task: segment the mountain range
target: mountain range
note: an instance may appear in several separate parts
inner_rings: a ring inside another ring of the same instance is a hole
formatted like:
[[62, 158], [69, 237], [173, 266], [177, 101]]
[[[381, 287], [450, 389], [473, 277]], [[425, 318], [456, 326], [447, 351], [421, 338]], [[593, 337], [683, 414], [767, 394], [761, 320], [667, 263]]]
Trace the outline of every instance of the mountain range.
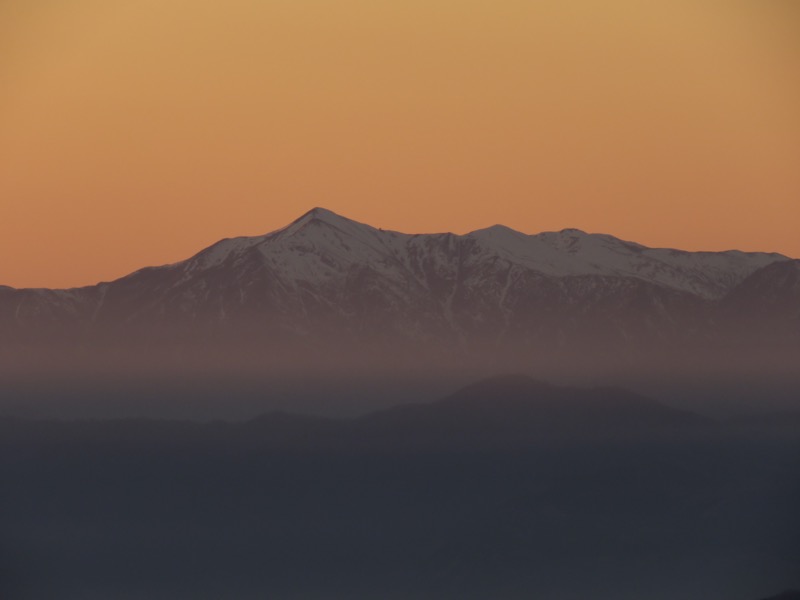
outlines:
[[242, 346], [293, 348], [409, 347], [415, 353], [422, 346], [442, 352], [478, 348], [515, 354], [608, 350], [636, 355], [645, 348], [681, 353], [688, 347], [705, 349], [750, 345], [753, 339], [778, 349], [800, 348], [800, 261], [775, 253], [695, 252], [647, 247], [610, 236], [571, 229], [529, 235], [498, 225], [464, 234], [404, 234], [359, 223], [317, 207], [285, 227], [262, 236], [225, 239], [178, 263], [142, 269], [119, 279], [86, 287], [61, 290], [0, 288], [0, 323], [5, 341], [48, 341], [57, 338], [86, 345], [101, 342], [178, 344], [224, 342]]

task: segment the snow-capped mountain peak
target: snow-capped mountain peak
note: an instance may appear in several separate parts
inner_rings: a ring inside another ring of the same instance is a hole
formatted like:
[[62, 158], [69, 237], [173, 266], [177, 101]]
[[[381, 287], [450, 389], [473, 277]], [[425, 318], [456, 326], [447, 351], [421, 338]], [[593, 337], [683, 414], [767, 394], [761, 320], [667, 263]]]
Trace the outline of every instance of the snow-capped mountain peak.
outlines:
[[224, 239], [184, 261], [161, 267], [146, 268], [118, 280], [75, 291], [45, 291], [0, 289], [0, 321], [21, 323], [50, 314], [97, 323], [198, 323], [256, 322], [274, 332], [287, 331], [304, 336], [322, 330], [347, 336], [400, 335], [419, 340], [517, 337], [558, 342], [579, 331], [603, 331], [628, 339], [645, 329], [656, 331], [683, 323], [691, 331], [708, 310], [752, 274], [786, 257], [776, 254], [732, 252], [694, 252], [648, 247], [607, 235], [571, 229], [529, 235], [499, 224], [462, 235], [450, 233], [410, 234], [380, 229], [347, 218], [323, 208], [314, 208], [283, 228], [258, 236]]
[[[286, 280], [311, 282], [344, 276], [355, 265], [371, 269], [397, 281], [410, 277], [409, 272], [423, 268], [427, 261], [441, 274], [456, 272], [464, 256], [463, 249], [469, 247], [470, 262], [496, 261], [543, 276], [560, 278], [590, 276], [631, 278], [709, 299], [720, 298], [735, 285], [757, 270], [784, 257], [777, 254], [731, 252], [687, 252], [673, 249], [651, 248], [604, 234], [590, 233], [572, 228], [534, 234], [527, 234], [499, 224], [465, 234], [407, 234], [380, 229], [349, 219], [325, 208], [315, 207], [288, 225], [265, 235], [222, 240], [183, 263], [185, 278], [207, 269], [227, 264], [233, 268], [244, 260], [262, 262], [266, 268], [279, 271]], [[419, 280], [421, 275], [417, 272], [412, 278]]]
[[281, 237], [288, 237], [293, 235], [302, 230], [310, 225], [320, 224], [339, 229], [349, 234], [353, 234], [360, 229], [375, 229], [370, 226], [347, 218], [327, 209], [316, 206], [288, 225], [264, 236], [266, 238], [278, 236]]

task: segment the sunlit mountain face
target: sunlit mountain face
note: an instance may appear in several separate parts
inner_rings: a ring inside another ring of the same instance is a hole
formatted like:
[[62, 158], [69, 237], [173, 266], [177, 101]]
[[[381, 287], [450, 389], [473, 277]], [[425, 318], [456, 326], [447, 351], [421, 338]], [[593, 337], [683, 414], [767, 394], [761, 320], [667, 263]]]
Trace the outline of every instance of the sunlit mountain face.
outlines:
[[[281, 229], [261, 236], [224, 239], [180, 263], [144, 268], [118, 280], [87, 287], [63, 290], [1, 288], [0, 297], [4, 378], [34, 380], [37, 398], [53, 376], [83, 382], [83, 396], [92, 397], [109, 382], [126, 377], [133, 389], [153, 379], [185, 391], [209, 376], [233, 381], [244, 396], [260, 395], [291, 408], [291, 398], [323, 395], [333, 387], [349, 398], [372, 395], [377, 381], [392, 380], [401, 398], [411, 390], [429, 390], [429, 397], [477, 376], [518, 371], [555, 381], [633, 384], [668, 395], [689, 385], [702, 401], [720, 404], [732, 389], [745, 404], [769, 385], [781, 404], [795, 393], [800, 361], [800, 262], [776, 253], [694, 252], [647, 247], [610, 236], [572, 229], [528, 235], [498, 224], [466, 234], [409, 234], [379, 229], [317, 207]], [[282, 391], [279, 395], [264, 392], [264, 381]], [[225, 384], [201, 384], [197, 393]], [[353, 379], [359, 380], [359, 394], [350, 389]]]
[[[527, 235], [499, 225], [465, 234], [407, 234], [373, 228], [319, 208], [310, 211], [286, 227], [263, 236], [225, 239], [181, 263], [145, 268], [120, 279], [90, 287], [67, 290], [0, 290], [0, 315], [9, 340], [71, 340], [80, 344], [109, 343], [129, 344], [154, 342], [183, 347], [236, 341], [274, 350], [281, 346], [312, 349], [318, 345], [337, 345], [357, 353], [360, 343], [371, 352], [382, 343], [385, 351], [404, 349], [430, 357], [432, 352], [468, 352], [480, 349], [522, 354], [574, 354], [597, 345], [614, 352], [684, 352], [688, 346], [728, 344], [740, 325], [756, 330], [762, 321], [797, 323], [797, 262], [779, 254], [731, 252], [692, 252], [649, 248], [606, 235], [570, 230]], [[783, 340], [796, 343], [790, 326]]]

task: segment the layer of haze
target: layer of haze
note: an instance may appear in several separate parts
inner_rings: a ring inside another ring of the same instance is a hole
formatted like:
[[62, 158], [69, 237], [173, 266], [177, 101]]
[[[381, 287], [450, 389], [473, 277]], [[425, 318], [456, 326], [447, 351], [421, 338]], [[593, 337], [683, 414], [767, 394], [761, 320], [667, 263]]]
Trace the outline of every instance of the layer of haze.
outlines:
[[118, 277], [140, 267], [182, 259], [224, 236], [261, 234], [285, 224], [316, 204], [380, 227], [416, 232], [448, 230], [463, 232], [500, 222], [530, 233], [572, 227], [609, 233], [650, 245], [703, 249], [771, 250], [800, 257], [800, 9], [792, 1], [534, 2], [527, 0], [337, 0], [192, 0], [113, 2], [98, 0], [3, 0], [0, 9], [0, 284], [19, 286], [76, 286]]

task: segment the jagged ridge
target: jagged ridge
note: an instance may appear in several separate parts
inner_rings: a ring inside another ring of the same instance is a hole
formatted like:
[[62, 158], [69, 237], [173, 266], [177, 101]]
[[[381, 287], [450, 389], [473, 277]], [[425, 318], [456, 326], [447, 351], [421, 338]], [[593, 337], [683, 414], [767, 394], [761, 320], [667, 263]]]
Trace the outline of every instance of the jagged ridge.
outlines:
[[498, 225], [463, 235], [447, 233], [413, 235], [377, 229], [317, 207], [285, 227], [262, 236], [224, 239], [181, 263], [143, 269], [117, 280], [75, 290], [0, 290], [0, 323], [19, 329], [45, 328], [64, 321], [79, 329], [145, 325], [211, 327], [218, 331], [241, 324], [257, 334], [365, 339], [472, 340], [512, 341], [522, 343], [545, 340], [562, 345], [577, 336], [619, 340], [664, 339], [702, 330], [726, 298], [743, 294], [737, 288], [762, 272], [780, 271], [775, 263], [792, 262], [775, 253], [697, 252], [650, 248], [603, 234], [590, 234], [573, 229], [529, 235]]

